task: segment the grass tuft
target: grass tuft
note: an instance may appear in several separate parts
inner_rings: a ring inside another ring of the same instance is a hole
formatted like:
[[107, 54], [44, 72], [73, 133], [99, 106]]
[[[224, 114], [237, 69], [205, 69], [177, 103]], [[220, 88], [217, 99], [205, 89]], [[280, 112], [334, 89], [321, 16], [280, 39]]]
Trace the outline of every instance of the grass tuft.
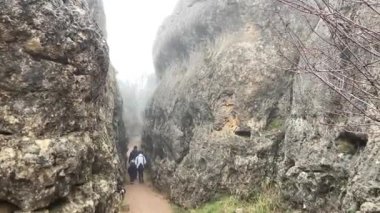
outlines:
[[261, 192], [247, 200], [242, 200], [234, 196], [225, 196], [217, 200], [209, 202], [198, 208], [190, 210], [185, 210], [178, 207], [174, 207], [174, 212], [177, 213], [236, 213], [267, 213], [284, 212], [279, 192], [276, 187], [268, 185], [262, 188]]

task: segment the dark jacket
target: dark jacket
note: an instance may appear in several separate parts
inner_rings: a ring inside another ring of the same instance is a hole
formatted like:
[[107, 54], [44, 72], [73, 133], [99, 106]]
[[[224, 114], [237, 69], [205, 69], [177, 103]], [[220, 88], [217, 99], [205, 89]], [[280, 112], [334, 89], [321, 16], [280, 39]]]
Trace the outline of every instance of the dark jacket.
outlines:
[[132, 150], [129, 156], [129, 158], [128, 162], [130, 162], [136, 158], [139, 153], [138, 150]]

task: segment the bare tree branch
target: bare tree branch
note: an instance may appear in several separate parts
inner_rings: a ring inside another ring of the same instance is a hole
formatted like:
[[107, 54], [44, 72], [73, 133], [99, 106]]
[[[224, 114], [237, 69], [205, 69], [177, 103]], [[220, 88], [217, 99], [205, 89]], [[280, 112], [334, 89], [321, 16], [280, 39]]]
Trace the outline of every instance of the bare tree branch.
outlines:
[[[330, 33], [330, 37], [322, 36], [307, 22], [309, 27], [322, 44], [320, 45], [306, 45], [289, 27], [284, 20], [280, 17], [285, 27], [287, 36], [299, 55], [298, 61], [293, 61], [285, 56], [287, 61], [291, 62], [292, 67], [297, 67], [292, 71], [299, 74], [305, 73], [309, 73], [313, 75], [329, 88], [336, 93], [352, 106], [358, 113], [351, 112], [351, 115], [361, 115], [375, 122], [380, 126], [380, 78], [379, 73], [380, 67], [380, 32], [379, 27], [380, 23], [368, 25], [368, 20], [364, 20], [362, 16], [357, 12], [361, 9], [367, 9], [365, 13], [372, 12], [373, 17], [377, 16], [380, 21], [380, 2], [367, 0], [349, 0], [345, 1], [344, 6], [340, 5], [332, 5], [328, 0], [313, 0], [314, 4], [301, 0], [277, 0], [290, 7], [306, 14], [318, 17], [328, 29]], [[281, 55], [286, 56], [281, 51]], [[346, 111], [343, 113], [350, 113]]]

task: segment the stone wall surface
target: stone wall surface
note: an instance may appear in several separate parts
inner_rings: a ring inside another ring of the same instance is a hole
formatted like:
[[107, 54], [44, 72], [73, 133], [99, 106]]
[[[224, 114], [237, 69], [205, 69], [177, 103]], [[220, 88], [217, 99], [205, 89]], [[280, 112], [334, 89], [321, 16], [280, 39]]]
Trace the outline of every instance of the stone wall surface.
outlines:
[[34, 1], [0, 0], [0, 186], [0, 200], [13, 204], [16, 208], [24, 211], [45, 210], [52, 212], [117, 212], [121, 196], [116, 191], [117, 184], [123, 180], [122, 158], [118, 156], [125, 150], [121, 113], [122, 108], [117, 89], [114, 71], [110, 69], [107, 45], [105, 39], [105, 19], [101, 1], [70, 0]]
[[[157, 187], [167, 192], [173, 201], [182, 206], [189, 207], [197, 206], [221, 194], [234, 194], [246, 197], [257, 191], [266, 182], [273, 181], [278, 184], [285, 199], [298, 208], [313, 212], [357, 210], [372, 212], [379, 208], [379, 154], [378, 135], [366, 128], [359, 129], [366, 136], [354, 135], [348, 139], [369, 141], [365, 147], [361, 146], [352, 153], [342, 153], [336, 140], [345, 133], [338, 125], [357, 120], [354, 116], [347, 119], [331, 116], [330, 112], [342, 106], [343, 100], [312, 75], [299, 75], [284, 71], [301, 66], [300, 55], [291, 42], [289, 30], [310, 48], [317, 47], [323, 48], [321, 38], [330, 39], [329, 31], [319, 18], [300, 13], [275, 0], [223, 0], [219, 1], [205, 0], [181, 0], [172, 14], [164, 23], [158, 33], [153, 53], [156, 71], [161, 81], [146, 112], [147, 122], [144, 129], [144, 146], [152, 161], [153, 179]], [[346, 11], [348, 15], [363, 16], [369, 27], [378, 27], [379, 21], [373, 12], [359, 8]], [[334, 1], [343, 10], [354, 7], [345, 1]], [[316, 64], [323, 65], [324, 57], [315, 58]], [[317, 1], [305, 1], [313, 5]]]

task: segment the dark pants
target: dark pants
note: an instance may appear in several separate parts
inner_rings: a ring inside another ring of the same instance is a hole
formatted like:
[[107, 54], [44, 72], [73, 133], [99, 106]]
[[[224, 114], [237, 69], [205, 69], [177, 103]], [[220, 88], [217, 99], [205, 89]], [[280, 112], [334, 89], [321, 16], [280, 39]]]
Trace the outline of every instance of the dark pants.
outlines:
[[135, 165], [131, 165], [130, 167], [129, 165], [128, 172], [130, 178], [130, 182], [134, 182], [137, 178], [137, 170]]
[[144, 166], [140, 164], [137, 170], [138, 170], [138, 175], [139, 181], [140, 183], [144, 183], [143, 173], [144, 171]]

